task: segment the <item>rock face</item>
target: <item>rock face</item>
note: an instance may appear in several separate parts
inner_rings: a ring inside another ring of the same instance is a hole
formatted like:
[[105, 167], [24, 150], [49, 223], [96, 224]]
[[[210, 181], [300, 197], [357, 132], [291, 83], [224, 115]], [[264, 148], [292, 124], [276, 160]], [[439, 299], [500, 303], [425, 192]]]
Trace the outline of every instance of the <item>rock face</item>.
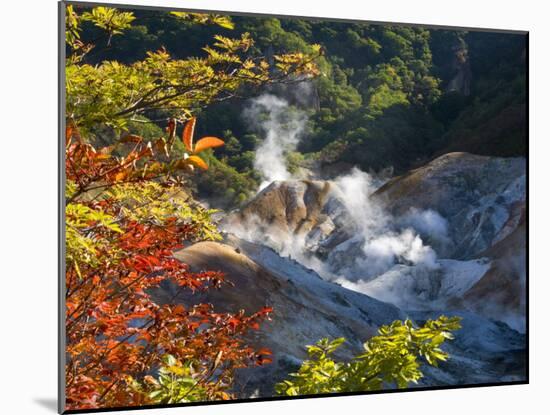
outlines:
[[510, 232], [509, 225], [505, 227], [516, 205], [525, 203], [526, 175], [526, 163], [524, 158], [499, 158], [480, 156], [464, 153], [450, 153], [436, 159], [430, 163], [405, 175], [392, 179], [379, 189], [374, 196], [382, 202], [395, 215], [403, 214], [412, 207], [435, 210], [449, 222], [450, 237], [453, 243], [447, 256], [456, 259], [468, 259], [475, 258], [503, 237], [500, 232]]
[[429, 208], [435, 210], [448, 221], [449, 243], [444, 254], [453, 259], [484, 261], [487, 268], [476, 277], [467, 289], [448, 298], [446, 305], [467, 308], [488, 317], [502, 321], [521, 331], [525, 331], [525, 311], [526, 245], [526, 166], [524, 158], [497, 158], [473, 155], [465, 153], [450, 153], [437, 159], [425, 166], [391, 180], [379, 189], [373, 196], [379, 200], [395, 215], [405, 212], [412, 206], [421, 209]]
[[524, 300], [526, 296], [526, 231], [527, 233], [525, 205], [520, 203], [508, 222], [507, 232], [501, 232], [504, 236], [483, 254], [492, 260], [490, 268], [462, 297], [457, 299], [457, 306], [463, 306], [493, 319], [504, 321], [512, 327], [523, 332], [525, 328], [526, 305]]
[[[202, 242], [178, 252], [176, 256], [196, 270], [215, 269], [223, 271], [234, 285], [217, 291], [178, 297], [183, 303], [210, 302], [220, 311], [235, 312], [242, 308], [251, 313], [266, 305], [274, 308], [273, 321], [265, 323], [247, 339], [251, 344], [271, 348], [275, 360], [270, 365], [241, 371], [237, 375], [235, 391], [239, 397], [272, 396], [274, 384], [297, 369], [306, 356], [305, 346], [325, 337], [345, 337], [349, 342], [337, 357], [348, 358], [362, 350], [362, 343], [375, 334], [380, 325], [408, 317], [419, 323], [442, 314], [463, 316], [463, 326], [455, 340], [445, 345], [452, 358], [437, 368], [425, 367], [421, 385], [471, 384], [525, 379], [525, 287], [526, 261], [525, 160], [484, 157], [463, 153], [451, 153], [407, 174], [390, 180], [377, 189], [369, 175], [358, 171], [331, 181], [300, 180], [273, 182], [239, 211], [230, 213], [222, 222], [227, 233], [224, 243]], [[174, 295], [174, 288], [166, 285], [156, 293], [160, 301]]]
[[346, 191], [346, 180], [324, 181], [291, 181], [275, 182], [263, 190], [240, 211], [228, 216], [226, 228], [244, 239], [270, 246], [283, 256], [289, 256], [314, 269], [324, 278], [338, 281], [346, 287], [394, 304], [401, 308], [423, 310], [453, 307], [470, 309], [487, 317], [501, 320], [520, 330], [524, 330], [524, 304], [517, 299], [525, 297], [525, 207], [526, 167], [524, 158], [494, 158], [461, 153], [450, 153], [404, 175], [390, 180], [366, 197], [356, 188]]
[[[406, 317], [398, 308], [324, 280], [314, 272], [287, 258], [283, 258], [271, 249], [229, 237], [228, 244], [212, 242], [201, 242], [176, 253], [177, 258], [190, 265], [192, 270], [214, 269], [223, 271], [234, 286], [191, 295], [179, 294], [175, 300], [188, 304], [207, 302], [214, 304], [218, 312], [236, 312], [243, 309], [250, 314], [267, 305], [274, 308], [272, 321], [263, 323], [261, 329], [252, 333], [248, 340], [254, 345], [271, 348], [275, 362], [267, 366], [243, 370], [237, 378], [236, 390], [240, 396], [271, 396], [274, 392], [274, 384], [296, 369], [307, 356], [305, 346], [325, 337], [346, 337], [349, 346], [338, 357], [347, 358], [362, 351], [362, 343], [376, 333], [379, 326]], [[160, 303], [176, 295], [176, 286], [166, 285], [154, 294]]]
[[274, 182], [263, 190], [242, 209], [229, 216], [225, 226], [229, 228], [238, 228], [237, 233], [245, 235], [252, 239], [265, 238], [264, 242], [274, 246], [279, 251], [284, 250], [285, 244], [289, 239], [289, 235], [302, 235], [304, 239], [311, 240], [326, 236], [335, 230], [334, 217], [327, 215], [326, 206], [331, 199], [330, 195], [333, 187], [330, 182], [324, 181], [296, 180], [294, 181], [280, 181]]
[[[405, 312], [396, 307], [322, 279], [313, 271], [288, 258], [283, 258], [270, 248], [228, 236], [224, 243], [204, 242], [198, 243], [176, 253], [176, 257], [190, 265], [192, 270], [215, 269], [223, 271], [234, 286], [204, 293], [179, 294], [175, 298], [186, 305], [203, 302], [213, 303], [218, 311], [235, 312], [242, 308], [251, 313], [266, 305], [274, 307], [273, 320], [264, 322], [259, 330], [251, 332], [247, 340], [251, 345], [270, 348], [273, 353], [273, 363], [261, 367], [242, 369], [236, 375], [234, 391], [239, 397], [265, 397], [274, 395], [274, 385], [296, 370], [307, 356], [305, 346], [325, 337], [346, 337], [346, 346], [335, 356], [339, 359], [348, 359], [362, 351], [362, 343], [375, 334], [378, 328], [397, 319], [413, 318], [420, 324], [428, 318], [437, 318], [442, 312]], [[459, 331], [457, 339], [445, 347], [454, 357], [437, 368], [425, 368], [426, 376], [419, 385], [444, 385], [498, 382], [508, 375], [510, 381], [524, 378], [521, 352], [524, 336], [504, 325], [500, 325], [470, 313], [460, 313], [464, 320], [463, 329]], [[177, 288], [167, 284], [153, 293], [158, 301], [168, 300], [174, 301]], [[456, 315], [456, 311], [446, 313]]]
[[440, 314], [460, 316], [462, 328], [458, 331], [454, 340], [446, 344], [443, 348], [451, 355], [450, 359], [437, 367], [427, 366], [423, 367], [424, 378], [418, 383], [423, 386], [444, 385], [469, 385], [483, 383], [493, 383], [526, 380], [526, 340], [525, 336], [512, 329], [507, 325], [484, 318], [474, 313], [450, 309], [437, 312], [409, 312], [409, 316], [418, 323]]
[[231, 214], [226, 218], [222, 226], [226, 230], [237, 235], [243, 239], [265, 244], [285, 256], [295, 256], [303, 263], [313, 267], [318, 259], [324, 260], [330, 255], [337, 252], [336, 248], [343, 243], [351, 241], [359, 231], [355, 222], [343, 201], [335, 183], [328, 181], [292, 180], [274, 182], [259, 193], [242, 209]]

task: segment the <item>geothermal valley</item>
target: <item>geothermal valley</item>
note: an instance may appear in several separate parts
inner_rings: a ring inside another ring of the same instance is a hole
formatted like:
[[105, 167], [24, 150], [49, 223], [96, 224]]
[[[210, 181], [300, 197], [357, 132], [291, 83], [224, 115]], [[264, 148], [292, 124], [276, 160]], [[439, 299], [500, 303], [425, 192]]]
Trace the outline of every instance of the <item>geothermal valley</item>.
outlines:
[[[232, 311], [246, 303], [245, 312], [252, 312], [264, 306], [274, 307], [273, 318], [247, 340], [273, 350], [273, 363], [237, 374], [235, 392], [242, 397], [273, 395], [273, 385], [298, 368], [307, 355], [304, 347], [324, 337], [345, 337], [348, 342], [337, 357], [348, 358], [360, 352], [364, 341], [375, 334], [379, 326], [408, 317], [419, 323], [443, 314], [462, 316], [462, 327], [454, 340], [444, 345], [451, 358], [439, 366], [423, 368], [425, 376], [417, 386], [463, 385], [525, 380], [525, 330], [526, 230], [526, 160], [522, 158], [501, 158], [454, 152], [441, 155], [417, 168], [397, 176], [370, 174], [353, 167], [329, 176], [307, 169], [291, 174], [285, 167], [285, 152], [296, 148], [303, 130], [304, 118], [299, 112], [288, 115], [286, 101], [271, 95], [264, 95], [251, 102], [243, 116], [264, 120], [260, 126], [266, 138], [256, 152], [256, 162], [265, 179], [257, 193], [238, 210], [219, 213], [219, 224], [225, 238], [220, 242], [200, 242], [178, 252], [176, 256], [196, 270], [209, 268], [222, 270], [235, 287], [186, 297], [182, 301], [213, 302], [223, 311]], [[167, 286], [157, 295], [168, 298], [174, 294], [174, 287]]]

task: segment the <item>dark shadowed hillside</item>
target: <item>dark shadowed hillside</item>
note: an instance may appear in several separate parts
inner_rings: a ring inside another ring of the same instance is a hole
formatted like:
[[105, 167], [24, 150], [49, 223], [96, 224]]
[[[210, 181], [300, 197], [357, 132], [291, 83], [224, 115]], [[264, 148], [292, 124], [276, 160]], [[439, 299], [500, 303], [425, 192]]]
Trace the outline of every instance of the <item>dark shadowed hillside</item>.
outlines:
[[[307, 122], [296, 153], [288, 155], [296, 166], [320, 165], [330, 174], [339, 173], [340, 166], [355, 165], [366, 171], [391, 167], [398, 173], [423, 164], [436, 156], [454, 151], [493, 156], [523, 156], [526, 150], [525, 37], [514, 34], [440, 30], [366, 24], [349, 24], [301, 19], [234, 17], [235, 29], [179, 23], [162, 12], [136, 11], [137, 20], [123, 37], [113, 37], [109, 48], [89, 55], [90, 63], [113, 57], [127, 63], [144, 58], [147, 51], [164, 47], [177, 58], [205, 54], [201, 48], [210, 42], [214, 34], [233, 36], [246, 32], [254, 33], [254, 49], [272, 60], [275, 55], [290, 51], [312, 51], [312, 44], [321, 44], [324, 55], [319, 61], [321, 76], [299, 87], [279, 85], [267, 89], [242, 91], [246, 97], [268, 92], [284, 97], [288, 104], [306, 112]], [[202, 110], [199, 131], [225, 137], [228, 144], [209, 160], [212, 168], [196, 182], [200, 194], [222, 207], [239, 205], [255, 191], [261, 180], [254, 166], [254, 151], [264, 136], [241, 115], [246, 102], [237, 99], [212, 105]], [[85, 30], [91, 36], [100, 29], [85, 24]], [[147, 115], [152, 119], [163, 118], [158, 111]], [[224, 188], [223, 198], [211, 189]], [[135, 124], [134, 129], [143, 130], [143, 124]]]

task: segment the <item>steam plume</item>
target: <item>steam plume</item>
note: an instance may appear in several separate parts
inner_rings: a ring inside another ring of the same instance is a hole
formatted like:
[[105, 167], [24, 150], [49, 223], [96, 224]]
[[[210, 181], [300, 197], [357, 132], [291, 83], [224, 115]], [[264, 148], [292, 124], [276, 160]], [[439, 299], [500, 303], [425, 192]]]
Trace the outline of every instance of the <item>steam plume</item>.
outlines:
[[290, 151], [294, 151], [305, 128], [307, 118], [304, 112], [289, 105], [287, 101], [270, 94], [264, 94], [252, 100], [250, 104], [244, 111], [244, 117], [252, 127], [264, 134], [264, 139], [256, 151], [254, 163], [254, 167], [263, 175], [264, 180], [260, 186], [260, 190], [274, 181], [292, 179], [286, 164], [286, 156]]

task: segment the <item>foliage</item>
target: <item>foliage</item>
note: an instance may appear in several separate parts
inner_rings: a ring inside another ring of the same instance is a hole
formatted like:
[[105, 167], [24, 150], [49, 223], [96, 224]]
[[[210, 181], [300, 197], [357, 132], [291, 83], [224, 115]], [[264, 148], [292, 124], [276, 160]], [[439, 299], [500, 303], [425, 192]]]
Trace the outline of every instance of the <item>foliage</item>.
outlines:
[[132, 12], [122, 12], [116, 9], [107, 7], [97, 6], [90, 11], [82, 13], [82, 20], [91, 21], [96, 26], [106, 31], [109, 35], [122, 34], [125, 29], [129, 28], [131, 23], [135, 18]]
[[340, 392], [380, 390], [384, 387], [406, 388], [411, 382], [416, 383], [422, 376], [420, 358], [429, 365], [437, 366], [438, 362], [447, 360], [448, 356], [441, 348], [445, 341], [453, 339], [452, 331], [460, 329], [460, 318], [440, 316], [437, 320], [429, 320], [421, 327], [415, 327], [411, 320], [395, 321], [390, 325], [380, 327], [378, 335], [371, 338], [364, 345], [365, 352], [349, 362], [336, 362], [331, 355], [346, 341], [342, 337], [331, 341], [326, 338], [307, 348], [309, 359], [303, 362], [298, 372], [290, 374], [291, 378], [276, 385], [276, 393], [289, 396]]
[[[526, 99], [513, 77], [525, 78], [523, 55], [525, 47], [522, 36], [358, 23], [346, 23], [265, 17], [231, 16], [232, 28], [217, 25], [204, 16], [200, 25], [193, 24], [190, 17], [175, 19], [161, 12], [135, 11], [136, 19], [126, 36], [114, 36], [110, 50], [89, 57], [90, 63], [100, 63], [98, 56], [118, 57], [130, 65], [146, 57], [146, 50], [159, 50], [163, 45], [173, 58], [185, 60], [204, 52], [204, 45], [218, 33], [227, 38], [238, 38], [248, 32], [255, 40], [246, 53], [252, 56], [263, 56], [274, 72], [278, 63], [277, 56], [298, 52], [306, 56], [318, 56], [315, 61], [319, 75], [306, 81], [308, 93], [297, 93], [301, 88], [268, 85], [268, 91], [282, 96], [293, 106], [297, 106], [309, 116], [308, 128], [298, 151], [318, 157], [322, 164], [341, 162], [357, 165], [366, 170], [378, 170], [392, 165], [398, 174], [447, 149], [508, 156], [525, 154], [524, 128], [526, 118], [519, 115]], [[203, 131], [228, 139], [224, 132], [229, 130], [241, 146], [241, 153], [254, 151], [262, 135], [248, 141], [255, 132], [242, 118], [242, 107], [231, 100], [218, 100], [194, 112], [200, 114]], [[219, 161], [217, 171], [227, 172], [243, 183], [253, 181], [256, 173], [249, 157], [223, 150], [216, 152]], [[258, 94], [266, 91], [265, 85], [242, 84], [239, 93]], [[226, 186], [222, 176], [208, 172], [209, 183], [215, 186]], [[247, 185], [232, 189], [234, 195], [247, 195]], [[197, 183], [201, 196], [211, 198], [205, 185]], [[509, 120], [509, 112], [516, 123], [508, 127], [501, 119]], [[230, 206], [238, 203], [240, 197], [230, 197]], [[453, 78], [464, 79], [464, 85], [455, 85]], [[331, 154], [331, 149], [339, 149], [338, 155]], [[93, 28], [83, 30], [90, 36]]]
[[[225, 159], [219, 160], [213, 156], [209, 156], [210, 169], [206, 172], [196, 179], [198, 190], [202, 196], [214, 202], [217, 206], [224, 207], [228, 207], [238, 205], [249, 199], [257, 190], [259, 182], [259, 177], [252, 169], [248, 169], [245, 173], [241, 173], [224, 161]], [[244, 158], [246, 154], [253, 155], [249, 152], [244, 154], [240, 157]], [[249, 158], [248, 163], [252, 162]]]
[[[106, 30], [110, 37], [123, 32], [135, 18], [132, 12], [120, 12], [115, 9], [100, 7], [78, 16], [70, 5], [66, 17], [68, 56], [66, 70], [67, 115], [78, 127], [88, 129], [97, 124], [104, 124], [119, 130], [125, 130], [128, 120], [137, 115], [142, 115], [155, 110], [183, 121], [189, 118], [191, 113], [213, 102], [225, 100], [236, 95], [241, 87], [246, 84], [258, 86], [294, 78], [305, 78], [315, 75], [317, 71], [314, 61], [320, 52], [318, 48], [310, 55], [296, 53], [277, 55], [273, 69], [264, 58], [247, 54], [254, 42], [249, 33], [243, 33], [236, 39], [215, 34], [213, 45], [203, 47], [204, 57], [190, 57], [186, 59], [174, 59], [165, 48], [147, 52], [146, 58], [128, 65], [115, 61], [103, 61], [98, 64], [86, 64], [86, 56], [95, 46], [81, 40], [81, 23], [88, 20], [93, 21], [96, 26]], [[176, 13], [175, 18], [181, 19], [192, 15], [192, 21], [205, 19], [228, 27], [230, 22], [226, 17]]]
[[[237, 205], [257, 189], [259, 178], [253, 167], [254, 150], [262, 138], [241, 118], [242, 107], [233, 100], [278, 89], [291, 103], [309, 115], [308, 133], [297, 152], [289, 154], [290, 169], [296, 170], [315, 158], [322, 163], [345, 162], [376, 170], [393, 164], [399, 172], [449, 146], [476, 138], [475, 151], [495, 152], [487, 143], [484, 125], [500, 125], [525, 104], [524, 44], [519, 36], [496, 34], [486, 38], [474, 32], [453, 32], [396, 26], [346, 23], [178, 12], [124, 11], [112, 8], [67, 5], [66, 12], [66, 252], [67, 410], [229, 398], [235, 369], [270, 362], [268, 349], [253, 350], [243, 339], [244, 334], [255, 329], [273, 311], [267, 307], [247, 316], [241, 311], [218, 313], [212, 304], [183, 305], [178, 293], [230, 288], [223, 274], [212, 270], [195, 273], [174, 258], [173, 252], [190, 242], [220, 237], [210, 216], [215, 212], [197, 205], [191, 196], [193, 182], [203, 196]], [[350, 362], [335, 362], [331, 356], [344, 340], [325, 340], [309, 348], [310, 356], [297, 374], [277, 387], [280, 394], [296, 394], [378, 389], [387, 386], [403, 387], [421, 378], [421, 361], [434, 365], [448, 356], [439, 347], [458, 327], [458, 320], [441, 318], [417, 328], [409, 321], [392, 323], [365, 344], [365, 353]], [[524, 140], [521, 116], [512, 128], [491, 128], [498, 148], [507, 148], [506, 155], [521, 154]], [[459, 67], [465, 70], [471, 68], [471, 91], [449, 89]], [[161, 284], [172, 284], [176, 294], [168, 299], [154, 296]], [[307, 85], [302, 96], [294, 86], [299, 82]]]
[[300, 168], [304, 166], [305, 162], [305, 158], [303, 154], [298, 152], [289, 152], [286, 156], [286, 162], [288, 170], [291, 174], [294, 174], [298, 172]]
[[[141, 383], [128, 375], [127, 381], [136, 392], [146, 395], [151, 402], [155, 404], [170, 404], [190, 402], [205, 400], [209, 398], [226, 400], [230, 397], [226, 392], [220, 391], [217, 396], [212, 397], [208, 390], [216, 390], [215, 385], [209, 383], [205, 385], [201, 378], [206, 375], [196, 370], [197, 365], [190, 361], [183, 363], [175, 358], [173, 355], [168, 354], [162, 357], [162, 364], [159, 369], [157, 379], [150, 375], [146, 375]], [[216, 360], [212, 369], [216, 370]]]
[[234, 24], [228, 16], [219, 15], [215, 14], [195, 13], [185, 12], [174, 12], [171, 12], [171, 14], [183, 20], [188, 20], [197, 23], [205, 25], [206, 24], [214, 24], [227, 29], [234, 29]]
[[[66, 226], [66, 264], [67, 408], [74, 409], [141, 404], [154, 401], [150, 394], [136, 390], [130, 378], [143, 377], [150, 369], [162, 363], [162, 357], [168, 352], [200, 374], [196, 389], [211, 400], [230, 396], [221, 392], [229, 389], [233, 369], [262, 362], [263, 357], [245, 344], [240, 336], [248, 330], [258, 328], [258, 323], [270, 313], [272, 309], [266, 308], [248, 316], [243, 313], [215, 313], [212, 304], [203, 304], [187, 307], [180, 303], [172, 304], [178, 296], [158, 304], [152, 292], [164, 281], [171, 281], [177, 288], [176, 292], [203, 290], [222, 287], [225, 277], [217, 271], [190, 272], [187, 266], [173, 257], [173, 251], [182, 247], [182, 242], [220, 237], [210, 221], [211, 211], [191, 206], [186, 201], [187, 195], [181, 190], [177, 172], [189, 160], [169, 153], [167, 159], [175, 158], [177, 162], [159, 161], [152, 144], [137, 137], [125, 137], [116, 145], [97, 149], [84, 142], [75, 126], [67, 129], [66, 166], [67, 181]], [[111, 155], [117, 149], [120, 155], [130, 143], [131, 149], [122, 156]]]
[[[253, 350], [242, 338], [248, 330], [256, 330], [273, 310], [267, 306], [248, 316], [242, 311], [218, 313], [212, 304], [185, 305], [180, 298], [181, 293], [217, 289], [230, 285], [222, 273], [212, 270], [193, 272], [172, 254], [192, 241], [221, 238], [210, 218], [214, 211], [197, 206], [186, 184], [195, 167], [206, 172], [213, 150], [226, 144], [212, 135], [194, 140], [196, 120], [192, 111], [213, 101], [228, 99], [245, 84], [257, 85], [315, 75], [314, 57], [297, 54], [281, 55], [278, 69], [273, 68], [261, 57], [250, 58], [244, 55], [253, 43], [248, 33], [234, 39], [216, 35], [214, 46], [204, 48], [206, 57], [173, 60], [165, 49], [148, 53], [146, 59], [127, 64], [115, 61], [87, 62], [97, 45], [85, 40], [83, 25], [89, 24], [105, 33], [108, 45], [136, 20], [133, 13], [102, 7], [81, 11], [67, 5], [66, 36], [68, 55], [66, 63], [67, 126], [65, 154], [66, 170], [65, 208], [66, 220], [66, 410], [207, 399], [228, 399], [235, 369], [269, 363], [269, 349]], [[214, 24], [227, 29], [233, 25], [226, 17], [192, 14], [171, 16], [181, 24]], [[175, 294], [168, 298], [157, 296], [161, 284], [172, 284]], [[161, 116], [161, 128], [152, 126], [149, 116]], [[178, 124], [184, 124], [178, 140]], [[150, 375], [157, 372], [158, 380]]]
[[121, 210], [124, 216], [133, 221], [161, 223], [168, 218], [172, 217], [192, 225], [196, 232], [195, 240], [221, 240], [221, 236], [211, 218], [212, 214], [216, 213], [216, 210], [203, 208], [192, 201], [188, 202], [189, 198], [185, 191], [174, 186], [167, 188], [160, 185], [154, 181], [147, 181], [138, 186], [131, 183], [116, 184], [106, 191], [107, 195], [121, 204]]
[[107, 45], [111, 43], [112, 36], [120, 34], [126, 29], [129, 28], [131, 23], [134, 19], [133, 13], [129, 12], [122, 12], [114, 8], [99, 6], [92, 9], [79, 15], [71, 4], [66, 6], [66, 45], [73, 52], [68, 61], [74, 63], [81, 61], [83, 57], [93, 49], [94, 45], [90, 43], [86, 43], [81, 40], [81, 24], [86, 21], [90, 22], [95, 26], [103, 30], [108, 37]]

